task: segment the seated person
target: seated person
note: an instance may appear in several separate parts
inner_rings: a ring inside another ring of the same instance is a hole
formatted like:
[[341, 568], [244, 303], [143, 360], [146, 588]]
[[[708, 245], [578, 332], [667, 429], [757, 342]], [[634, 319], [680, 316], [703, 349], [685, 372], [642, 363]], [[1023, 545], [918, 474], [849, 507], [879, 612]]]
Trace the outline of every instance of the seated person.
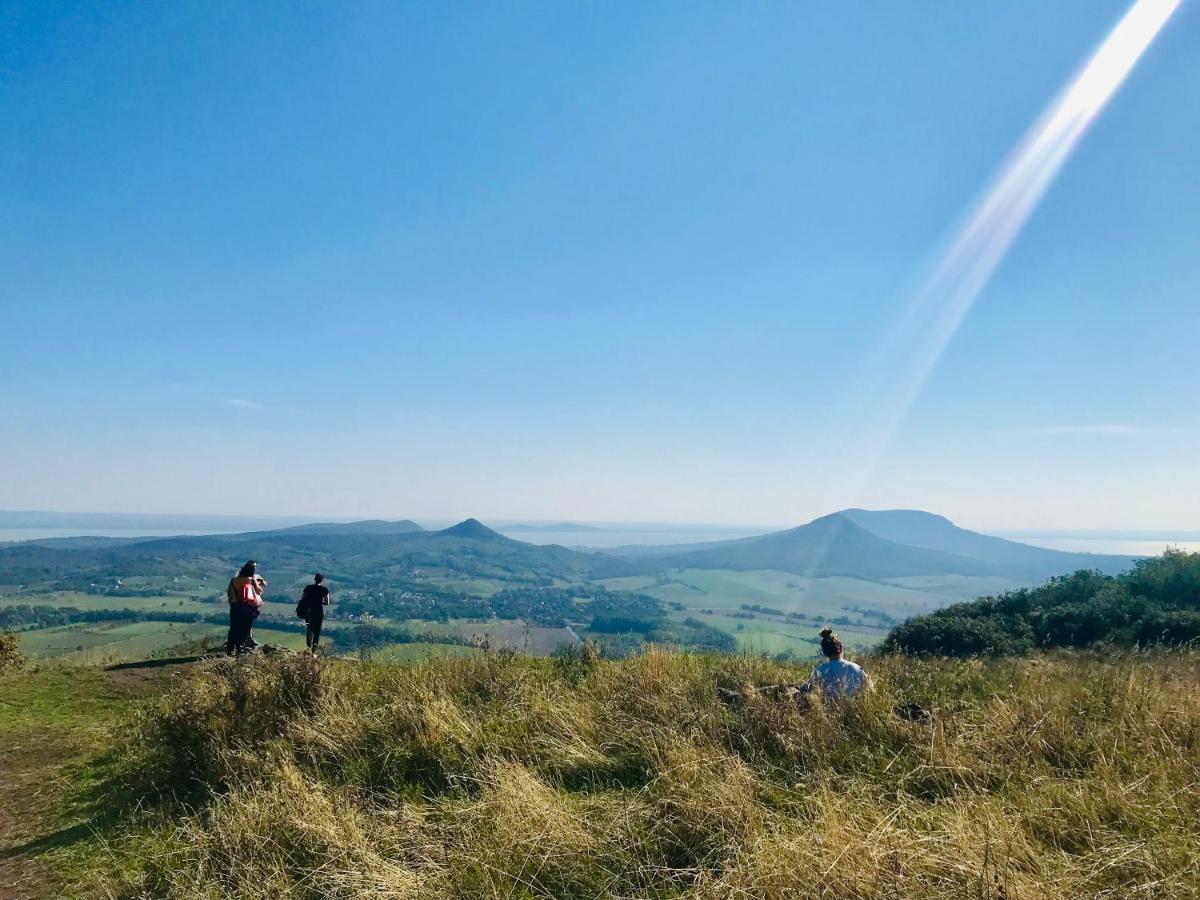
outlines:
[[806, 693], [817, 689], [828, 699], [839, 700], [852, 697], [865, 690], [871, 690], [871, 680], [859, 665], [843, 659], [843, 644], [831, 628], [827, 627], [820, 632], [822, 653], [828, 659], [815, 667], [809, 678], [799, 686], [799, 690]]

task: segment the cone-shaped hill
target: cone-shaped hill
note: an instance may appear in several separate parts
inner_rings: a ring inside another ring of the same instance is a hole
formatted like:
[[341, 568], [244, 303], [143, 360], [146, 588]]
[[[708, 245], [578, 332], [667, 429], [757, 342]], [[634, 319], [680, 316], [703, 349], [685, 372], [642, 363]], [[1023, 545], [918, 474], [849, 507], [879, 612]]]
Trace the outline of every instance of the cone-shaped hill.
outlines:
[[490, 540], [505, 541], [509, 539], [484, 525], [478, 520], [474, 518], [468, 518], [451, 527], [445, 529], [438, 533], [447, 536], [478, 540]]

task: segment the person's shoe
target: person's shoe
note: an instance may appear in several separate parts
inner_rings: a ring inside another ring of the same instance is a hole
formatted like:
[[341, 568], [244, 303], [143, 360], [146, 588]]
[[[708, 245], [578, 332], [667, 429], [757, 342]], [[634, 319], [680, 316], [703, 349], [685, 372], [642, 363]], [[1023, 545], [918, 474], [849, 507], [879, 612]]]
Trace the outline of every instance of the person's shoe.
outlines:
[[253, 650], [258, 648], [262, 645], [254, 639], [250, 637], [244, 646], [249, 650]]

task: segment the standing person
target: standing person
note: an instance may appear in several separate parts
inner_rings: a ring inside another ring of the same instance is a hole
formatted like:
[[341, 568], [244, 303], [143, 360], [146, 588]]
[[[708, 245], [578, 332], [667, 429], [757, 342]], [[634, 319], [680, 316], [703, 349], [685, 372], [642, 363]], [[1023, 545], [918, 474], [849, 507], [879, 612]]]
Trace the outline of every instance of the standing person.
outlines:
[[227, 587], [227, 598], [230, 610], [230, 624], [226, 647], [226, 652], [231, 655], [251, 651], [257, 645], [251, 635], [254, 620], [262, 607], [262, 589], [266, 581], [256, 574], [257, 563], [251, 559], [245, 563]]
[[247, 631], [245, 644], [249, 650], [256, 650], [260, 645], [253, 635], [253, 626], [260, 614], [264, 604], [267, 581], [262, 575], [257, 573], [257, 563], [255, 563], [255, 573], [253, 577], [253, 584], [256, 597], [249, 623], [249, 627]]
[[852, 697], [865, 690], [870, 690], [872, 686], [869, 678], [862, 668], [857, 664], [843, 659], [844, 648], [841, 641], [831, 628], [826, 627], [820, 633], [822, 654], [826, 657], [826, 661], [816, 666], [808, 679], [798, 687], [804, 693], [819, 689], [827, 699], [839, 700]]
[[330, 590], [324, 586], [324, 575], [316, 572], [313, 583], [304, 588], [297, 612], [306, 622], [306, 646], [312, 656], [316, 656], [326, 607], [329, 602]]

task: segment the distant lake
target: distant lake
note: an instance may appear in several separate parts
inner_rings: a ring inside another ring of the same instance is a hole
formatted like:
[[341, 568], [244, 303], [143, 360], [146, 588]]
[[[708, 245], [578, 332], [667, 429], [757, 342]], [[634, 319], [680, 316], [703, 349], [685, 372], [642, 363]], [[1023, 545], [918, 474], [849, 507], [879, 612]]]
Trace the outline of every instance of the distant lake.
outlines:
[[495, 529], [511, 538], [533, 544], [557, 544], [568, 546], [599, 548], [608, 548], [629, 545], [664, 545], [720, 541], [738, 539], [764, 534], [770, 529], [699, 527], [694, 528], [642, 530], [616, 530], [600, 529], [592, 531], [548, 532], [518, 531], [509, 533], [502, 526]]
[[1109, 536], [1084, 538], [1078, 537], [1050, 537], [1042, 535], [1007, 534], [1003, 536], [1010, 540], [1061, 551], [1140, 556], [1152, 556], [1161, 554], [1167, 547], [1173, 547], [1190, 552], [1200, 552], [1200, 541], [1192, 540], [1183, 540], [1132, 538], [1123, 538], [1119, 536]]

